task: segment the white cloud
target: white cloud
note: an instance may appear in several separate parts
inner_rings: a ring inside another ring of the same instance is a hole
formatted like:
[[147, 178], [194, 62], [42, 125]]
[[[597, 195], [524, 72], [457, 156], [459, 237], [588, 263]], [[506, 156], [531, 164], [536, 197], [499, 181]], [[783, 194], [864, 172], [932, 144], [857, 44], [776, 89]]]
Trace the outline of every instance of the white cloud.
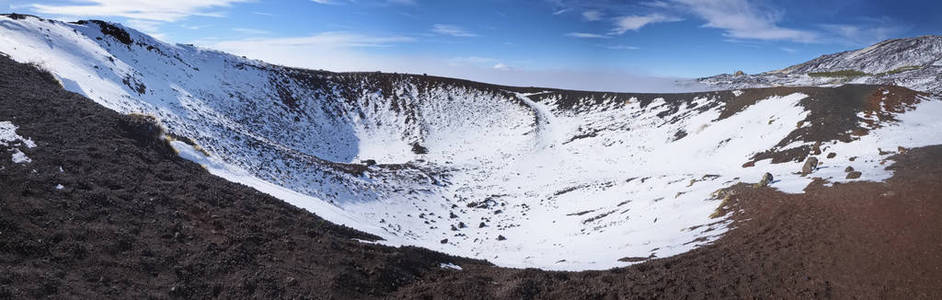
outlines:
[[368, 47], [392, 47], [413, 41], [411, 38], [374, 36], [351, 33], [329, 32], [305, 37], [246, 39], [231, 41], [213, 41], [197, 42], [198, 45], [283, 65], [314, 69], [324, 69], [332, 71], [376, 71], [420, 74], [425, 73], [432, 75], [459, 78], [497, 84], [520, 86], [536, 86], [569, 89], [631, 92], [670, 92], [700, 90], [704, 88], [695, 86], [679, 86], [674, 83], [679, 78], [664, 78], [614, 70], [538, 69], [528, 69], [497, 58], [476, 56], [445, 58], [426, 56], [391, 54], [373, 51]]
[[224, 51], [266, 61], [272, 63], [298, 67], [317, 69], [325, 69], [335, 71], [368, 71], [397, 69], [402, 66], [390, 67], [390, 62], [397, 61], [369, 49], [395, 47], [402, 44], [414, 42], [414, 38], [406, 36], [379, 36], [348, 32], [324, 32], [308, 36], [269, 38], [253, 38], [233, 40], [206, 40], [195, 42], [201, 46]]
[[636, 31], [647, 25], [657, 23], [682, 21], [682, 19], [665, 15], [658, 13], [653, 13], [653, 14], [638, 16], [624, 16], [615, 19], [615, 27], [612, 31], [613, 34], [623, 34], [630, 30]]
[[131, 19], [171, 22], [195, 15], [204, 16], [221, 16], [219, 12], [208, 11], [208, 9], [227, 7], [234, 3], [246, 2], [251, 0], [205, 0], [201, 1], [179, 0], [162, 0], [158, 1], [148, 0], [88, 0], [80, 2], [83, 4], [63, 5], [31, 4], [31, 8], [39, 13], [58, 15], [83, 16], [119, 16]]
[[479, 35], [467, 31], [460, 27], [454, 25], [440, 24], [434, 24], [432, 28], [432, 32], [443, 35], [447, 35], [457, 37], [475, 37]]
[[223, 50], [240, 49], [255, 47], [265, 48], [266, 46], [299, 49], [317, 47], [328, 49], [345, 48], [361, 48], [390, 47], [396, 44], [416, 41], [414, 38], [406, 36], [373, 36], [347, 32], [324, 32], [315, 35], [299, 37], [248, 39], [219, 42], [211, 46], [217, 47]]
[[574, 32], [570, 32], [572, 33], [568, 33], [564, 36], [576, 38], [593, 39], [607, 39], [611, 37], [607, 35], [596, 34], [592, 33]]
[[167, 36], [160, 32], [159, 28], [162, 23], [157, 21], [145, 20], [132, 19], [128, 20], [126, 25], [160, 40], [166, 40]]
[[132, 20], [128, 20], [126, 25], [139, 31], [150, 34], [154, 33], [159, 32], [159, 27], [162, 22], [146, 20], [140, 20], [134, 19]]
[[587, 10], [582, 13], [582, 16], [585, 20], [590, 21], [596, 21], [601, 20], [602, 16], [602, 12], [598, 10]]
[[905, 31], [905, 27], [893, 24], [891, 21], [881, 19], [875, 24], [861, 24], [857, 25], [841, 24], [827, 24], [819, 25], [822, 29], [835, 36], [836, 40], [845, 44], [864, 45], [872, 44], [876, 42], [884, 40], [897, 35]]
[[233, 31], [249, 35], [264, 35], [269, 34], [272, 32], [265, 30], [250, 28], [232, 28]]
[[782, 13], [773, 10], [756, 8], [746, 0], [673, 0], [674, 2], [682, 5], [693, 14], [707, 21], [704, 27], [721, 29], [725, 31], [725, 35], [731, 38], [744, 39], [771, 40], [784, 40], [798, 42], [815, 42], [820, 37], [815, 32], [782, 27], [777, 24], [782, 17]]
[[495, 63], [499, 63], [499, 59], [489, 57], [470, 56], [466, 57], [457, 57], [451, 58], [447, 60], [448, 65], [458, 67], [463, 66], [467, 66], [486, 67], [494, 65]]
[[669, 8], [671, 5], [668, 3], [663, 1], [655, 0], [656, 1], [641, 2], [640, 4], [645, 6], [661, 8]]
[[607, 49], [616, 50], [636, 50], [640, 49], [640, 47], [625, 45], [614, 45], [610, 46], [606, 46]]

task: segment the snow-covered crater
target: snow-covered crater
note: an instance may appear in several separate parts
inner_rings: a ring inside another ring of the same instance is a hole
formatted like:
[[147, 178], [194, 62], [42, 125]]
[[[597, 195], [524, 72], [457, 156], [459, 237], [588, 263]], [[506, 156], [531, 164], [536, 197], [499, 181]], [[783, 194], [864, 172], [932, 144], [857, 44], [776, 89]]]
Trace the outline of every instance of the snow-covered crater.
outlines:
[[[91, 22], [75, 24], [28, 18], [0, 20], [0, 51], [19, 61], [35, 63], [53, 74], [69, 89], [118, 112], [153, 115], [172, 133], [192, 140], [171, 142], [184, 157], [204, 165], [212, 173], [259, 189], [335, 222], [376, 234], [392, 245], [416, 245], [453, 254], [485, 259], [502, 266], [569, 270], [604, 269], [682, 253], [720, 238], [730, 222], [713, 214], [721, 203], [710, 194], [740, 181], [757, 182], [766, 171], [778, 179], [771, 186], [787, 192], [801, 192], [812, 178], [796, 174], [803, 162], [794, 161], [772, 164], [768, 158], [744, 167], [757, 153], [803, 146], [802, 141], [782, 144], [797, 130], [810, 128], [809, 94], [793, 92], [755, 96], [746, 91], [667, 95], [593, 93], [495, 86], [431, 76], [367, 73], [332, 73], [280, 67], [191, 46], [166, 44], [119, 25]], [[939, 102], [928, 98], [905, 110], [895, 123], [873, 128], [869, 135], [850, 142], [827, 141], [822, 148], [840, 150], [831, 161], [825, 160], [822, 176], [831, 181], [847, 181], [836, 170], [855, 156], [854, 167], [865, 172], [858, 180], [883, 180], [889, 175], [878, 164], [887, 154], [877, 150], [942, 142], [937, 135], [916, 139], [904, 129], [912, 127], [925, 131], [942, 129], [942, 124], [924, 116], [942, 112]]]

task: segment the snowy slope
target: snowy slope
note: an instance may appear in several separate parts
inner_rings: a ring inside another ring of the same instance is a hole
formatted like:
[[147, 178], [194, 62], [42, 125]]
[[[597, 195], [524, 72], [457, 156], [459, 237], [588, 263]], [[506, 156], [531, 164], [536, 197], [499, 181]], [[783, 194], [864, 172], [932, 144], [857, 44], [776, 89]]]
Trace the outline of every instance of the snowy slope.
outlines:
[[[811, 107], [820, 100], [798, 90], [765, 95], [763, 90], [667, 95], [592, 93], [544, 89], [503, 87], [438, 77], [371, 73], [335, 73], [287, 68], [191, 46], [166, 44], [121, 25], [98, 22], [63, 23], [30, 17], [0, 18], [0, 51], [20, 62], [31, 62], [53, 73], [65, 87], [119, 112], [155, 115], [173, 136], [191, 138], [196, 146], [180, 138], [171, 143], [184, 157], [204, 165], [212, 173], [259, 189], [335, 222], [379, 235], [392, 245], [416, 245], [453, 254], [486, 259], [503, 266], [568, 270], [603, 269], [631, 264], [635, 259], [676, 255], [717, 239], [728, 227], [726, 218], [712, 216], [721, 202], [711, 194], [738, 182], [757, 182], [766, 171], [775, 175], [774, 188], [797, 194], [817, 176], [832, 182], [846, 181], [843, 167], [852, 166], [863, 173], [857, 180], [883, 180], [892, 175], [882, 165], [889, 152], [880, 150], [942, 143], [942, 123], [932, 116], [942, 113], [942, 103], [919, 93], [900, 105], [879, 107], [850, 115], [865, 134], [849, 139], [829, 136], [819, 147], [836, 154], [813, 176], [800, 176], [802, 160], [792, 158], [776, 164], [756, 156], [760, 153], [791, 153], [823, 140], [802, 139], [795, 133], [818, 130]], [[898, 92], [883, 88], [887, 100]]]
[[[738, 76], [726, 74], [699, 79], [699, 82], [724, 88], [750, 88], [780, 86], [831, 86], [848, 83], [885, 84], [903, 86], [916, 90], [942, 94], [942, 36], [921, 36], [921, 37], [887, 40], [862, 49], [824, 55], [810, 61], [783, 69], [759, 74]], [[854, 71], [861, 73], [853, 76], [843, 76], [827, 72]], [[817, 73], [817, 76], [809, 76]]]

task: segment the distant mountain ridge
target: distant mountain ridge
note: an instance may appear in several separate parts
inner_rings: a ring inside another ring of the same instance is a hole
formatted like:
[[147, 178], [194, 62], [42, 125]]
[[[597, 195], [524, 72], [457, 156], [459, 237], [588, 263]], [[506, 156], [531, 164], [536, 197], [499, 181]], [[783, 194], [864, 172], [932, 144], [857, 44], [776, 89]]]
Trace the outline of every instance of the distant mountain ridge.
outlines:
[[747, 88], [781, 86], [830, 86], [848, 83], [897, 85], [913, 89], [937, 94], [942, 92], [942, 36], [929, 35], [917, 37], [886, 40], [865, 48], [824, 55], [807, 62], [791, 66], [783, 69], [751, 75], [735, 75], [725, 74], [698, 79], [699, 82], [724, 88]]

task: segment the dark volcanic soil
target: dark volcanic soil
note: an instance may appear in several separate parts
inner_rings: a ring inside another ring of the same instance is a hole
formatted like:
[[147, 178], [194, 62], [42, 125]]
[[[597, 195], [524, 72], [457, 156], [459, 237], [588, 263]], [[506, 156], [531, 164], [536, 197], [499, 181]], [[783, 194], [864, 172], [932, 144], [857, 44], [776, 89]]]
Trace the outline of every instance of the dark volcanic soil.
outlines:
[[[151, 123], [112, 112], [80, 96], [63, 91], [50, 75], [0, 56], [0, 121], [10, 121], [20, 127], [17, 133], [36, 142], [38, 147], [23, 150], [33, 161], [27, 164], [12, 164], [5, 149], [0, 149], [0, 260], [0, 298], [31, 298], [47, 296], [70, 298], [251, 298], [564, 298], [569, 299], [668, 298], [942, 298], [942, 146], [912, 149], [895, 157], [896, 176], [884, 183], [855, 183], [832, 186], [812, 185], [803, 195], [787, 195], [772, 189], [740, 185], [732, 188], [725, 209], [731, 212], [735, 228], [714, 244], [684, 254], [609, 271], [557, 272], [496, 268], [485, 262], [458, 258], [418, 248], [393, 248], [357, 242], [371, 236], [325, 222], [316, 216], [244, 186], [217, 179], [198, 166], [178, 158], [166, 144], [157, 139]], [[439, 268], [441, 262], [462, 265], [462, 271]]]

